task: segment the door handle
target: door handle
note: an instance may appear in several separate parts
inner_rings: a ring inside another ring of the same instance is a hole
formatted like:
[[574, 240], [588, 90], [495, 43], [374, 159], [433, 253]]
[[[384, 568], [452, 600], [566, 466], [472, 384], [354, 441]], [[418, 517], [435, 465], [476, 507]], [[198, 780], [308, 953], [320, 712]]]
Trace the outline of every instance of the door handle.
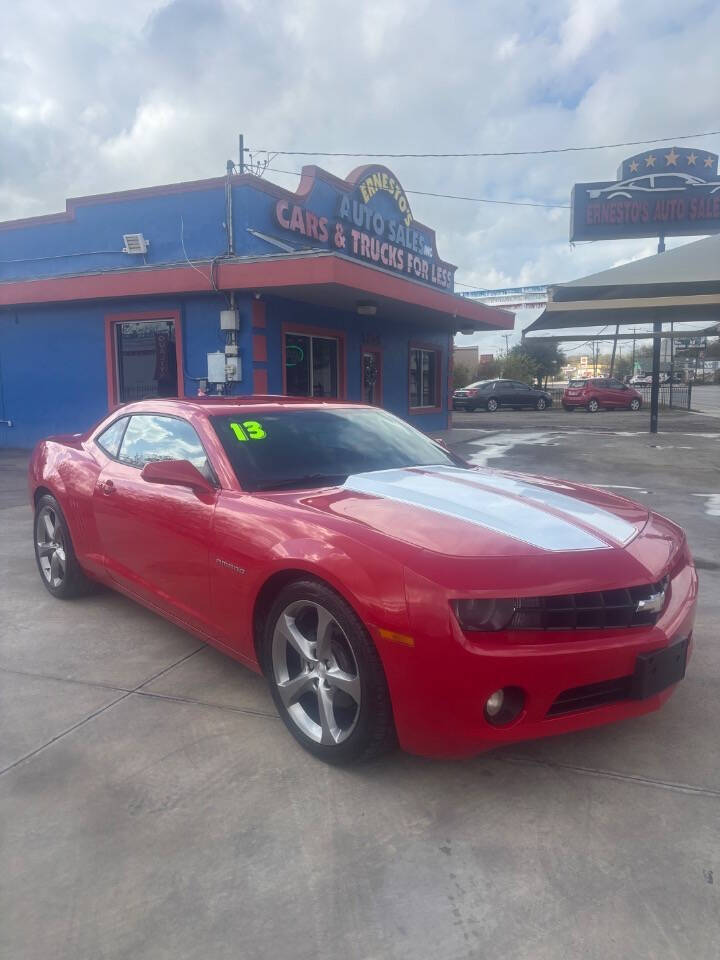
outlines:
[[111, 480], [107, 480], [100, 483], [99, 486], [101, 490], [104, 495], [109, 495], [115, 492], [115, 488], [114, 484]]

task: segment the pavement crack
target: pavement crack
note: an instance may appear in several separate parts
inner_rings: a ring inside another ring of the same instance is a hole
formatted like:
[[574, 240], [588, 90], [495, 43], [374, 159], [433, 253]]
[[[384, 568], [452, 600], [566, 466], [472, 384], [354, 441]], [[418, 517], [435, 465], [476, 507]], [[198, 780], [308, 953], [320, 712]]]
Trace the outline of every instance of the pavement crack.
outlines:
[[144, 697], [178, 702], [204, 706], [216, 709], [223, 710], [246, 715], [271, 719], [280, 719], [278, 714], [246, 707], [236, 707], [225, 704], [220, 704], [201, 700], [194, 698], [168, 694], [164, 694], [143, 690], [130, 691], [132, 694]]
[[124, 693], [109, 703], [98, 709], [60, 733], [50, 739], [39, 747], [28, 753], [1, 770], [0, 775], [1, 776], [23, 763], [29, 760], [58, 741], [108, 710], [131, 695], [132, 691]]
[[184, 662], [188, 660], [207, 647], [207, 644], [201, 644], [200, 646], [177, 660], [143, 681], [129, 692], [136, 693], [148, 684], [157, 679]]
[[106, 683], [99, 681], [94, 681], [65, 677], [58, 675], [21, 670], [0, 666], [0, 672], [20, 676], [31, 678], [54, 680], [65, 683], [71, 683], [96, 688], [106, 689], [122, 693], [132, 693], [132, 689]]
[[[204, 644], [197, 648], [143, 681], [137, 686], [130, 690], [123, 690], [121, 695], [102, 707], [94, 711], [84, 718], [51, 738], [41, 745], [0, 770], [0, 777], [31, 759], [52, 745], [99, 716], [114, 706], [136, 693], [141, 693], [141, 688], [164, 674], [204, 649]], [[6, 670], [6, 672], [20, 675], [20, 671]], [[30, 676], [41, 676], [37, 674], [26, 674]], [[54, 677], [48, 677], [48, 679], [63, 679]], [[81, 683], [84, 681], [68, 681]], [[105, 686], [101, 683], [96, 686]]]
[[583, 775], [591, 776], [623, 782], [635, 783], [646, 786], [687, 794], [720, 799], [720, 789], [662, 780], [658, 778], [648, 777], [635, 774], [627, 774], [595, 767], [589, 767], [557, 761], [538, 759], [525, 756], [508, 756], [496, 755], [496, 759], [508, 764], [537, 766], [565, 770]]

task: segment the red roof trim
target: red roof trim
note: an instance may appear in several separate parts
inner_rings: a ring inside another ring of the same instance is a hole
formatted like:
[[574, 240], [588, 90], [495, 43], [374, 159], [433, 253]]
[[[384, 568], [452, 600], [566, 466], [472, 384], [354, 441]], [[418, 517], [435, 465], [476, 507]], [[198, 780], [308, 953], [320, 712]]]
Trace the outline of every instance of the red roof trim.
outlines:
[[[499, 329], [513, 329], [514, 316], [509, 312], [439, 290], [333, 254], [275, 259], [219, 262], [216, 272], [216, 284], [220, 290], [281, 290], [286, 287], [335, 284], [425, 308], [458, 320]], [[0, 283], [0, 306], [37, 303], [117, 299], [127, 297], [212, 291], [208, 264], [162, 268], [145, 268], [69, 277], [60, 277]]]

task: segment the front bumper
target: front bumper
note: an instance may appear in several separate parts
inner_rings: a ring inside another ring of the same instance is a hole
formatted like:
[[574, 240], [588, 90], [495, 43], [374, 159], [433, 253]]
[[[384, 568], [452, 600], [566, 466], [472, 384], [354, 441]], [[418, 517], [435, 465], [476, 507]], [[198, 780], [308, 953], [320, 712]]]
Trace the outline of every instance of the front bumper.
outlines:
[[[593, 727], [657, 710], [671, 695], [677, 684], [639, 700], [628, 687], [640, 655], [666, 648], [682, 640], [687, 640], [686, 659], [690, 661], [697, 591], [697, 576], [690, 562], [672, 575], [667, 605], [655, 626], [629, 629], [533, 633], [534, 642], [518, 642], [516, 634], [464, 634], [453, 615], [440, 617], [418, 608], [413, 620], [413, 646], [388, 650], [378, 641], [386, 667], [399, 741], [405, 750], [423, 755], [446, 756], [472, 755], [499, 745]], [[484, 715], [484, 704], [492, 692], [508, 687], [520, 688], [524, 694], [524, 706], [517, 719], [505, 726], [493, 726]], [[594, 699], [577, 698], [576, 705], [558, 712], [558, 701], [579, 688], [597, 689], [602, 694]], [[445, 624], [444, 636], [439, 635], [441, 621]]]

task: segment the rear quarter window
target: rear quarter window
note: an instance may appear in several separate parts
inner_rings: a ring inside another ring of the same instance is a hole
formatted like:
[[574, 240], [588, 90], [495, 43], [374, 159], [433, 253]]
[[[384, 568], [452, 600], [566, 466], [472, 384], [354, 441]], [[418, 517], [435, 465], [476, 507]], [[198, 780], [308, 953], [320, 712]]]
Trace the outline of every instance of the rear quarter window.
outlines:
[[123, 417], [112, 424], [97, 437], [95, 441], [105, 453], [114, 458], [118, 457], [118, 451], [126, 429], [129, 418]]

